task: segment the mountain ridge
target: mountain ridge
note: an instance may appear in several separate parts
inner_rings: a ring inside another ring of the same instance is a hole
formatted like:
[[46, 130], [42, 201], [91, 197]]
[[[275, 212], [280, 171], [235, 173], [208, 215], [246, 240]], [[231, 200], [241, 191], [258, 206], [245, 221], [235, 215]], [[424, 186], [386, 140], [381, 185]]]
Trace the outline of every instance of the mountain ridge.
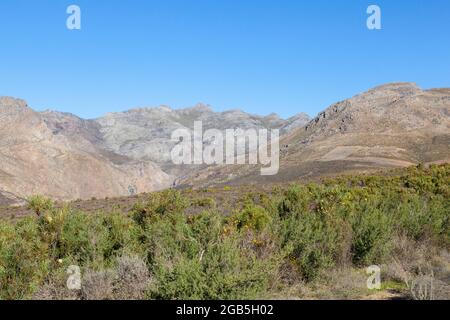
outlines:
[[206, 170], [199, 176], [192, 175], [180, 182], [185, 185], [204, 186], [219, 184], [264, 183], [292, 181], [348, 172], [368, 172], [382, 168], [403, 167], [421, 163], [450, 162], [450, 90], [445, 88], [425, 90], [420, 89], [416, 84], [403, 82], [382, 85], [331, 105], [304, 126], [293, 130], [282, 137], [280, 142], [281, 148], [280, 171], [278, 175], [271, 177], [260, 177], [257, 168], [248, 166], [219, 166]]
[[[136, 108], [123, 112], [108, 113], [97, 119], [83, 119], [73, 114], [49, 110], [37, 112], [30, 108], [24, 100], [0, 96], [0, 202], [9, 203], [35, 193], [41, 193], [58, 199], [71, 200], [79, 198], [122, 196], [180, 186], [200, 187], [225, 184], [245, 184], [287, 182], [350, 172], [368, 172], [384, 168], [402, 167], [424, 163], [450, 162], [450, 88], [442, 88], [423, 90], [414, 83], [402, 82], [381, 85], [331, 105], [312, 119], [303, 112], [284, 120], [274, 113], [264, 116], [249, 114], [241, 110], [215, 111], [207, 104], [198, 104], [190, 108], [174, 109], [167, 106], [152, 108]], [[202, 121], [204, 130], [212, 128], [223, 130], [231, 128], [254, 129], [281, 129], [279, 175], [263, 178], [259, 173], [259, 166], [251, 165], [222, 166], [218, 165], [176, 166], [171, 161], [170, 152], [177, 142], [171, 141], [171, 133], [178, 129], [192, 130], [194, 121]]]
[[186, 109], [174, 109], [164, 106], [153, 108], [137, 108], [118, 113], [109, 113], [97, 119], [83, 119], [71, 113], [48, 110], [40, 112], [32, 110], [24, 100], [10, 97], [0, 97], [0, 160], [2, 164], [0, 171], [0, 203], [9, 203], [35, 193], [41, 193], [59, 199], [68, 200], [130, 195], [139, 192], [155, 191], [170, 187], [177, 178], [192, 169], [188, 167], [179, 168], [170, 162], [170, 150], [176, 144], [171, 141], [171, 133], [178, 128], [191, 128], [195, 120], [203, 120], [206, 128], [243, 126], [247, 128], [259, 128], [267, 126], [282, 129], [286, 125], [294, 126], [301, 125], [309, 119], [307, 115], [298, 115], [295, 123], [270, 115], [266, 117], [248, 114], [242, 111], [214, 112], [211, 107], [201, 104]]

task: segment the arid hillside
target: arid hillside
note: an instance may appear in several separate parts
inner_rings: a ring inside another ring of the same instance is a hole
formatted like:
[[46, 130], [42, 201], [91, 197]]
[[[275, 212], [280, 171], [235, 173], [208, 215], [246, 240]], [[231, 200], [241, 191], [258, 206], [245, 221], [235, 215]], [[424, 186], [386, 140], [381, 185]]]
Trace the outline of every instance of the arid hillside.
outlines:
[[97, 147], [92, 141], [81, 134], [58, 134], [55, 128], [49, 125], [44, 115], [34, 111], [23, 101], [9, 98], [0, 98], [0, 200], [11, 202], [16, 198], [21, 198], [33, 194], [44, 194], [59, 199], [70, 199], [127, 195], [134, 190], [150, 191], [157, 190], [170, 182], [169, 177], [156, 166], [150, 162], [140, 162], [125, 157], [107, 153]]
[[20, 204], [27, 197], [33, 194], [42, 194], [56, 199], [67, 200], [113, 197], [132, 195], [139, 193], [155, 191], [171, 187], [177, 178], [200, 169], [189, 166], [176, 166], [171, 161], [170, 152], [175, 144], [171, 139], [172, 131], [179, 129], [192, 130], [195, 121], [202, 121], [205, 130], [212, 128], [222, 129], [231, 128], [258, 128], [280, 129], [284, 134], [307, 123], [310, 119], [307, 115], [302, 113], [285, 120], [274, 114], [266, 116], [251, 115], [239, 110], [233, 110], [219, 113], [204, 105], [178, 110], [165, 107], [133, 109], [125, 112], [107, 114], [103, 117], [91, 120], [82, 119], [72, 114], [53, 111], [37, 112], [30, 108], [25, 101], [4, 96], [0, 101], [0, 204]]
[[381, 86], [331, 106], [303, 127], [296, 129], [282, 137], [280, 143], [280, 172], [273, 176], [260, 176], [259, 168], [246, 166], [223, 166], [211, 167], [201, 172], [196, 172], [179, 183], [186, 185], [201, 186], [220, 184], [233, 184], [290, 181], [310, 179], [349, 172], [366, 172], [384, 168], [406, 167], [420, 163], [439, 163], [450, 162], [450, 89], [423, 90], [412, 83], [394, 83]]
[[[199, 187], [229, 184], [250, 184], [313, 180], [323, 176], [331, 176], [347, 172], [366, 172], [386, 168], [405, 167], [422, 163], [444, 163], [450, 161], [450, 89], [423, 90], [412, 83], [394, 83], [378, 87], [331, 106], [311, 120], [303, 112], [285, 121], [274, 114], [265, 117], [248, 114], [242, 111], [215, 112], [207, 105], [198, 105], [192, 108], [177, 110], [166, 107], [133, 109], [125, 112], [108, 114], [98, 119], [86, 120], [71, 114], [53, 111], [35, 112], [22, 99], [0, 98], [0, 204], [18, 203], [31, 194], [41, 194], [63, 200], [99, 198], [131, 195], [174, 187]], [[260, 167], [249, 165], [209, 166], [173, 165], [169, 153], [176, 143], [171, 140], [172, 131], [179, 129], [192, 130], [194, 121], [202, 121], [204, 129], [280, 129], [280, 170], [276, 176], [260, 176]]]

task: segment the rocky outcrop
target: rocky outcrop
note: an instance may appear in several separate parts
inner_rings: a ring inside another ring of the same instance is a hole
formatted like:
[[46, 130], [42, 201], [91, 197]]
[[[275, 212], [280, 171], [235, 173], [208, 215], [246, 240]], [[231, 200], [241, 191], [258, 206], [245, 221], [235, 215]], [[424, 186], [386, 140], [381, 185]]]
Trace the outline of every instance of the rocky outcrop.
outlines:
[[[285, 120], [274, 114], [263, 116], [252, 115], [239, 110], [216, 113], [207, 105], [200, 104], [191, 108], [176, 110], [166, 107], [133, 109], [125, 112], [108, 114], [98, 119], [86, 120], [70, 114], [51, 111], [35, 112], [22, 100], [4, 97], [0, 99], [0, 202], [10, 203], [31, 194], [39, 193], [62, 199], [121, 196], [167, 188], [174, 184], [183, 185], [202, 186], [218, 184], [282, 182], [357, 171], [369, 171], [384, 168], [401, 167], [422, 163], [439, 163], [450, 161], [450, 89], [423, 90], [413, 83], [394, 83], [381, 86], [332, 105], [312, 120], [304, 113]], [[280, 169], [278, 175], [261, 177], [259, 166], [234, 165], [230, 166], [174, 166], [169, 156], [174, 144], [171, 140], [171, 133], [179, 128], [192, 129], [196, 120], [203, 121], [203, 129], [258, 128], [280, 129], [282, 133], [280, 144]]]
[[281, 140], [281, 158], [279, 175], [271, 177], [260, 177], [258, 168], [238, 166], [226, 166], [211, 168], [197, 176], [190, 176], [180, 183], [201, 186], [220, 183], [254, 183], [291, 181], [301, 179], [309, 179], [321, 176], [340, 174], [346, 172], [363, 172], [377, 170], [383, 168], [402, 167], [424, 163], [435, 163], [450, 162], [450, 89], [421, 90], [415, 83], [393, 83], [377, 87], [354, 97], [337, 103], [320, 113], [303, 127], [288, 132]]
[[324, 137], [338, 133], [355, 132], [386, 132], [387, 130], [392, 132], [409, 131], [426, 128], [447, 130], [448, 121], [448, 92], [435, 90], [423, 91], [413, 83], [394, 83], [377, 87], [367, 92], [333, 105], [319, 115], [305, 126], [305, 131], [309, 131], [310, 135]]
[[306, 123], [308, 119], [305, 114], [285, 121], [276, 115], [264, 117], [248, 114], [239, 110], [217, 113], [208, 106], [200, 104], [188, 109], [176, 110], [166, 107], [134, 109], [126, 112], [108, 114], [98, 119], [92, 120], [82, 119], [72, 114], [53, 111], [35, 112], [22, 100], [2, 96], [0, 100], [0, 201], [10, 203], [32, 194], [42, 194], [65, 200], [81, 198], [120, 196], [163, 189], [171, 186], [177, 178], [191, 171], [200, 170], [199, 167], [176, 167], [171, 164], [170, 151], [175, 144], [171, 141], [171, 135], [174, 130], [182, 128], [192, 129], [195, 120], [202, 120], [205, 129], [212, 128], [222, 129], [235, 128], [284, 128], [288, 125], [290, 130]]
[[311, 119], [305, 114], [300, 114], [287, 120], [282, 119], [275, 114], [264, 117], [246, 113], [240, 110], [234, 110], [223, 112], [215, 112], [207, 105], [200, 104], [192, 108], [177, 110], [164, 106], [156, 108], [150, 108], [136, 109], [120, 113], [112, 113], [95, 120], [101, 132], [103, 141], [103, 147], [115, 153], [128, 156], [138, 160], [150, 160], [160, 164], [170, 164], [170, 152], [175, 144], [171, 140], [171, 133], [177, 129], [193, 129], [194, 121], [202, 121], [204, 130], [215, 128], [221, 130], [239, 128], [245, 129], [254, 128], [281, 129], [283, 134], [306, 124]]
[[[142, 162], [116, 155], [110, 155], [103, 151], [94, 143], [95, 139], [87, 134], [92, 128], [86, 123], [69, 115], [56, 115], [52, 113], [38, 113], [29, 108], [24, 101], [10, 98], [0, 98], [0, 190], [4, 193], [16, 195], [23, 197], [36, 193], [43, 194], [60, 199], [70, 199], [127, 195], [137, 192], [151, 191], [166, 187], [172, 179], [156, 165], [150, 162]], [[114, 158], [122, 158], [120, 162]]]

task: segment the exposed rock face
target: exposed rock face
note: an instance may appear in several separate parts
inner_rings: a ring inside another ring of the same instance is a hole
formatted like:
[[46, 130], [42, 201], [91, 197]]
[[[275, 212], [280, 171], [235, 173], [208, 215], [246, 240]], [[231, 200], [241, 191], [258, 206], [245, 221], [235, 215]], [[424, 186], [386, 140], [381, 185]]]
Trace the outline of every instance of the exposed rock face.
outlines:
[[157, 108], [137, 109], [122, 113], [112, 113], [96, 120], [102, 134], [104, 148], [119, 154], [128, 156], [138, 160], [150, 160], [160, 164], [168, 164], [170, 160], [170, 152], [175, 144], [171, 139], [172, 132], [181, 128], [193, 130], [194, 121], [202, 121], [204, 130], [213, 128], [221, 130], [238, 128], [245, 129], [256, 128], [281, 129], [284, 133], [304, 125], [311, 119], [305, 114], [300, 114], [285, 121], [274, 114], [265, 117], [248, 114], [239, 110], [235, 110], [219, 113], [215, 112], [208, 106], [200, 104], [192, 108], [180, 110], [174, 110], [165, 106]]
[[[450, 89], [422, 90], [412, 83], [396, 83], [381, 86], [331, 106], [312, 120], [302, 113], [284, 121], [275, 114], [264, 117], [248, 114], [239, 110], [216, 113], [207, 105], [198, 105], [190, 109], [176, 110], [166, 107], [135, 109], [125, 112], [108, 114], [96, 120], [84, 120], [70, 114], [51, 111], [35, 112], [22, 100], [4, 97], [0, 99], [0, 204], [11, 204], [28, 195], [37, 193], [63, 199], [118, 196], [167, 188], [174, 184], [200, 186], [223, 184], [282, 182], [353, 171], [368, 171], [381, 168], [402, 167], [419, 163], [450, 162]], [[248, 129], [255, 128], [280, 129], [283, 134], [280, 144], [280, 170], [278, 175], [261, 177], [259, 166], [174, 166], [169, 156], [174, 144], [171, 140], [171, 135], [174, 130], [182, 128], [191, 129], [196, 120], [202, 120], [204, 130], [213, 128], [221, 130], [236, 128]]]
[[288, 133], [298, 128], [304, 127], [311, 120], [309, 116], [305, 113], [300, 113], [288, 119], [288, 123], [284, 125], [281, 129], [283, 134], [284, 133]]
[[279, 182], [343, 173], [349, 171], [369, 171], [381, 168], [402, 167], [421, 163], [450, 162], [450, 89], [422, 90], [413, 83], [394, 83], [381, 86], [347, 100], [334, 104], [303, 127], [295, 129], [284, 136], [281, 141], [281, 158], [279, 175], [271, 177], [260, 177], [258, 169], [253, 167], [227, 166], [209, 168], [198, 175], [188, 177], [180, 183], [200, 186], [221, 183], [259, 183], [268, 181]]
[[449, 99], [448, 92], [436, 90], [423, 91], [412, 83], [395, 83], [378, 87], [360, 95], [336, 104], [321, 113], [305, 127], [305, 130], [311, 132], [310, 137], [325, 137], [338, 133], [355, 132], [367, 132], [400, 133], [419, 129], [446, 130], [448, 123], [448, 112]]
[[0, 206], [16, 206], [25, 205], [26, 203], [26, 201], [10, 193], [2, 191], [0, 191]]
[[[91, 142], [96, 139], [85, 135], [92, 128], [80, 119], [70, 115], [59, 115], [52, 113], [38, 113], [29, 108], [24, 101], [9, 98], [0, 98], [0, 191], [5, 194], [19, 195], [23, 197], [33, 194], [43, 194], [62, 199], [69, 199], [126, 195], [138, 191], [146, 191], [155, 190], [166, 186], [171, 181], [170, 177], [159, 169], [159, 167], [149, 162], [140, 162], [127, 158], [118, 160], [114, 157], [123, 158], [116, 155], [110, 156]], [[66, 128], [62, 128], [68, 119]]]
[[174, 110], [168, 107], [136, 109], [121, 113], [112, 113], [95, 120], [85, 120], [71, 114], [52, 111], [34, 112], [24, 101], [3, 96], [0, 101], [0, 199], [2, 203], [10, 203], [17, 200], [16, 196], [23, 197], [33, 194], [43, 194], [61, 199], [69, 199], [119, 196], [162, 189], [171, 186], [178, 176], [200, 168], [188, 167], [176, 167], [171, 164], [170, 152], [174, 144], [171, 140], [171, 134], [176, 129], [193, 127], [194, 121], [201, 120], [205, 129], [252, 128], [283, 128], [287, 126], [291, 129], [305, 124], [308, 119], [305, 114], [285, 121], [274, 114], [266, 117], [250, 115], [238, 110], [221, 113], [213, 112], [209, 106], [199, 105], [185, 110]]

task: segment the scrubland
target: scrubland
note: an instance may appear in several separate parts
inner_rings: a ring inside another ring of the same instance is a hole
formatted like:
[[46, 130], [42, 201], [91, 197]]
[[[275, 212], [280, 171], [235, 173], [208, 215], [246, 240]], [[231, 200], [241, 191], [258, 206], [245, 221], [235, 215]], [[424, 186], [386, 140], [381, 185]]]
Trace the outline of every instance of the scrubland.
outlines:
[[[0, 220], [0, 299], [387, 299], [394, 298], [417, 299], [445, 299], [450, 297], [450, 234], [449, 229], [450, 207], [450, 165], [436, 165], [429, 168], [413, 167], [384, 174], [346, 176], [324, 180], [319, 183], [280, 185], [268, 190], [253, 188], [233, 192], [233, 188], [194, 190], [168, 190], [139, 197], [130, 209], [112, 206], [92, 212], [81, 209], [75, 203], [56, 204], [40, 195], [29, 199], [29, 207], [34, 213], [25, 217]], [[368, 290], [366, 268], [373, 265], [380, 266], [382, 284], [379, 290]], [[67, 288], [69, 266], [80, 267], [81, 289], [72, 291]], [[433, 292], [425, 292], [419, 282], [433, 281]]]

